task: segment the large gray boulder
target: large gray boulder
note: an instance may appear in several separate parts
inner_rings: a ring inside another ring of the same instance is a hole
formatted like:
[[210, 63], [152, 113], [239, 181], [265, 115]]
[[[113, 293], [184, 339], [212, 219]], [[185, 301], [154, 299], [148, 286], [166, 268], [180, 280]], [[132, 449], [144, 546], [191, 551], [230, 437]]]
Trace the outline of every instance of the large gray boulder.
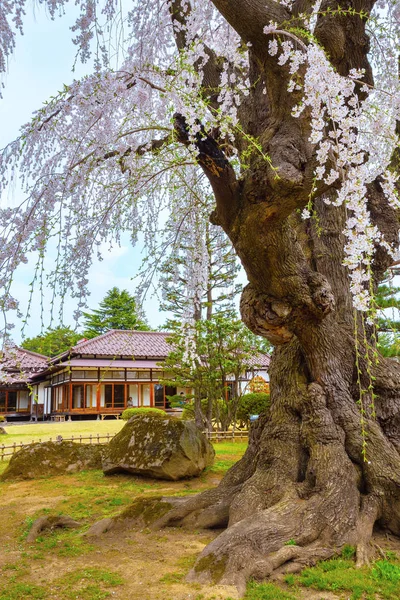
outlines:
[[105, 474], [112, 474], [118, 472], [127, 472], [161, 479], [174, 480], [197, 476], [208, 466], [213, 463], [215, 453], [211, 444], [200, 430], [195, 426], [194, 422], [180, 420], [171, 416], [145, 413], [141, 415], [135, 415], [128, 421], [124, 427], [110, 442], [103, 455], [103, 470]]
[[47, 442], [34, 444], [21, 449], [13, 455], [7, 468], [0, 478], [1, 481], [12, 479], [34, 479], [39, 477], [69, 473], [73, 473], [89, 469], [101, 469], [101, 455], [103, 450], [100, 446], [80, 444], [67, 441], [61, 442]]

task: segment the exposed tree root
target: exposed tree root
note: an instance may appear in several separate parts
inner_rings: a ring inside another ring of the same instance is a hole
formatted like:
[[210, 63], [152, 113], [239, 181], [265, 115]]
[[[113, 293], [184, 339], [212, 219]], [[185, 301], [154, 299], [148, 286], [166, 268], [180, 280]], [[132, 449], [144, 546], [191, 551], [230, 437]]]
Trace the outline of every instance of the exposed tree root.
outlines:
[[70, 517], [66, 516], [44, 516], [46, 517], [41, 517], [35, 520], [26, 539], [27, 539], [27, 542], [34, 542], [41, 532], [48, 529], [53, 530], [57, 528], [78, 528], [82, 525]]
[[[395, 534], [400, 535], [400, 455], [385, 428], [395, 436], [398, 419], [393, 408], [385, 412], [379, 407], [382, 423], [366, 418], [367, 445], [360, 426], [360, 411], [352, 395], [353, 359], [349, 346], [332, 337], [329, 341], [331, 359], [320, 367], [317, 359], [309, 365], [319, 378], [309, 385], [309, 371], [304, 365], [298, 342], [293, 341], [277, 351], [279, 360], [271, 370], [271, 379], [275, 380], [269, 414], [263, 416], [252, 430], [248, 448], [243, 458], [226, 475], [218, 487], [189, 498], [164, 498], [140, 499], [118, 517], [97, 524], [97, 533], [116, 527], [136, 526], [157, 529], [167, 526], [178, 526], [190, 528], [224, 528], [223, 532], [203, 550], [188, 577], [192, 581], [236, 586], [240, 593], [244, 593], [247, 580], [251, 577], [260, 579], [282, 573], [296, 572], [309, 565], [338, 553], [345, 543], [355, 546], [358, 567], [369, 562], [371, 551], [371, 538], [375, 523]], [[324, 355], [317, 338], [312, 340], [316, 357]], [[391, 393], [395, 394], [395, 380], [390, 378]]]

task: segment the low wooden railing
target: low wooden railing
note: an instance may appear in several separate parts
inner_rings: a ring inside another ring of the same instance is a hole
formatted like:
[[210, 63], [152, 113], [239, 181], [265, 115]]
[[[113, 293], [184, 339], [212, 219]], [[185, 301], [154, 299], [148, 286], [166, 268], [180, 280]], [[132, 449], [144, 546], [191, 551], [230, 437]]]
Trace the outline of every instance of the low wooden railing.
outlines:
[[[47, 442], [51, 442], [72, 441], [77, 443], [100, 444], [106, 444], [117, 434], [110, 434], [108, 433], [103, 435], [97, 434], [86, 436], [81, 435], [68, 437], [58, 436], [54, 438], [32, 440], [31, 442], [15, 442], [10, 445], [0, 445], [0, 462], [14, 454], [22, 448], [38, 443]], [[216, 443], [224, 441], [238, 441], [245, 442], [248, 438], [248, 430], [241, 431], [237, 430], [235, 431], [211, 431], [213, 432], [206, 431], [204, 432], [207, 438], [212, 442]]]
[[19, 443], [15, 442], [10, 445], [0, 445], [0, 461], [3, 461], [7, 457], [11, 456], [18, 451], [23, 448], [34, 444], [46, 442], [51, 442], [72, 441], [77, 443], [100, 444], [106, 444], [116, 435], [107, 433], [102, 435], [98, 434], [86, 436], [81, 435], [68, 437], [58, 436], [53, 438], [32, 440], [31, 442], [21, 442]]
[[205, 431], [204, 433], [209, 440], [216, 443], [224, 441], [239, 441], [244, 442], [248, 440], [248, 434], [249, 434], [248, 430], [237, 430], [233, 431]]

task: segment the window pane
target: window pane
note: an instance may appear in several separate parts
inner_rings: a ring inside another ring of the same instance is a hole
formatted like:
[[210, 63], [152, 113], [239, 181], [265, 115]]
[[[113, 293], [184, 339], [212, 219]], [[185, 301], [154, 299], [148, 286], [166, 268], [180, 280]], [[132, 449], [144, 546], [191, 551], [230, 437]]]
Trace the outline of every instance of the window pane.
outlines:
[[63, 408], [63, 404], [62, 399], [63, 401], [62, 386], [55, 388], [56, 400], [56, 409], [58, 410], [62, 410]]
[[128, 387], [128, 399], [127, 406], [130, 407], [138, 407], [139, 405], [139, 388], [138, 384], [130, 384]]
[[82, 385], [74, 385], [73, 388], [72, 409], [78, 409], [83, 408], [84, 386]]
[[133, 380], [138, 379], [138, 372], [136, 371], [127, 371], [127, 379]]
[[123, 408], [124, 406], [124, 396], [125, 386], [116, 384], [115, 386], [114, 384], [114, 407], [117, 408]]
[[23, 410], [28, 410], [29, 406], [29, 394], [28, 390], [20, 390], [18, 394], [18, 410], [25, 411]]
[[150, 379], [150, 371], [139, 371], [139, 378], [142, 379]]
[[104, 386], [105, 394], [105, 407], [108, 408], [112, 408], [112, 390], [113, 386], [110, 384]]
[[87, 385], [85, 389], [86, 393], [86, 398], [85, 407], [88, 408], [96, 408], [97, 404], [97, 386], [93, 385]]
[[113, 377], [115, 379], [124, 379], [125, 377], [125, 372], [123, 371], [112, 371]]
[[142, 406], [150, 406], [151, 402], [150, 389], [150, 384], [145, 384], [141, 386], [142, 388]]
[[62, 406], [63, 410], [68, 410], [69, 408], [69, 403], [70, 389], [69, 385], [64, 385], [63, 388], [62, 402]]
[[105, 405], [105, 387], [104, 385], [100, 385], [100, 407], [104, 407]]
[[95, 370], [85, 370], [84, 373], [85, 379], [97, 379], [97, 371]]
[[7, 410], [15, 412], [17, 408], [17, 392], [15, 391], [9, 391], [8, 394]]
[[155, 384], [154, 387], [154, 396], [155, 406], [160, 408], [164, 408], [164, 386], [163, 386], [159, 384]]
[[100, 373], [100, 378], [101, 380], [105, 380], [112, 379], [112, 372], [109, 370], [102, 370]]
[[72, 374], [72, 379], [75, 380], [80, 379], [84, 379], [85, 375], [85, 372], [83, 371], [77, 371], [73, 370], [71, 376]]

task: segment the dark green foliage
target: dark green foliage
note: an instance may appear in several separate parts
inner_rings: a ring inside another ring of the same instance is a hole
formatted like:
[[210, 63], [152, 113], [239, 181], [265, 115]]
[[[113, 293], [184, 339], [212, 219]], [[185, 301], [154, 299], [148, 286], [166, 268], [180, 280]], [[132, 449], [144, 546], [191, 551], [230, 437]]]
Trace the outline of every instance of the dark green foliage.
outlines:
[[260, 393], [252, 393], [246, 394], [241, 397], [237, 414], [237, 419], [243, 422], [248, 422], [251, 415], [258, 415], [270, 407], [270, 396], [269, 394], [258, 392]]
[[189, 400], [193, 398], [192, 394], [177, 394], [173, 395], [167, 395], [166, 397], [168, 400], [171, 407], [172, 408], [184, 408]]
[[[399, 318], [400, 302], [400, 288], [384, 283], [379, 285], [375, 299], [376, 306], [378, 313], [377, 324], [378, 322], [378, 349], [383, 356], [390, 357], [400, 356], [400, 322]], [[391, 282], [393, 276], [387, 273], [387, 282]]]
[[102, 334], [111, 329], [116, 329], [129, 330], [131, 329], [143, 331], [149, 330], [147, 323], [139, 316], [135, 298], [126, 290], [120, 290], [115, 286], [106, 295], [99, 305], [98, 309], [83, 313], [84, 317], [84, 337], [88, 338], [92, 338]]
[[74, 346], [84, 335], [73, 330], [67, 326], [61, 325], [54, 328], [48, 328], [44, 333], [32, 338], [26, 338], [21, 345], [24, 349], [42, 354], [49, 357], [56, 356]]
[[131, 407], [133, 408], [128, 408], [124, 410], [121, 416], [123, 420], [127, 421], [132, 417], [136, 415], [141, 415], [150, 413], [155, 415], [159, 415], [163, 417], [167, 416], [163, 410], [151, 407]]

